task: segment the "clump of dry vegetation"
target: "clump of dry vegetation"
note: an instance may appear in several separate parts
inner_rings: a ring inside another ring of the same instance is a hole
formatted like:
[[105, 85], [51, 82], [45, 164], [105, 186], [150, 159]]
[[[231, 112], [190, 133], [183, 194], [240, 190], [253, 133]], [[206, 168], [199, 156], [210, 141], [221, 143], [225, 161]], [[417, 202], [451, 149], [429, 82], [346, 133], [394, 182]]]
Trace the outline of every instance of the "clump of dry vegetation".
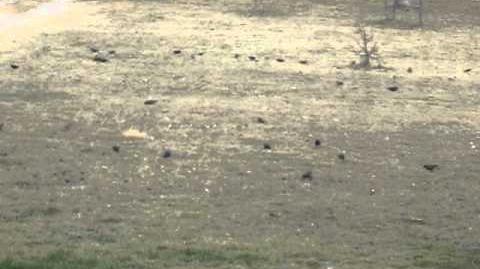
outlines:
[[[355, 32], [357, 35], [355, 39], [356, 46], [353, 50], [355, 54], [359, 56], [359, 62], [352, 63], [352, 66], [356, 69], [384, 68], [383, 61], [380, 55], [379, 48], [375, 40], [374, 35], [372, 30], [368, 30], [363, 26], [358, 26]], [[377, 65], [373, 65], [374, 62]]]

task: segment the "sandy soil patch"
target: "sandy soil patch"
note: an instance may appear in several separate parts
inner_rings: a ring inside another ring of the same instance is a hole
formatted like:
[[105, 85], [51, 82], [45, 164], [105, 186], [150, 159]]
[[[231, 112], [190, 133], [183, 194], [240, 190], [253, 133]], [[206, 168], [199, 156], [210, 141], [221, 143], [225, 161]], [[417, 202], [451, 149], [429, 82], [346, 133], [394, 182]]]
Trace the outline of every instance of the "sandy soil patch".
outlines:
[[98, 9], [95, 4], [91, 2], [87, 4], [66, 0], [55, 0], [53, 1], [39, 4], [35, 7], [24, 12], [19, 11], [14, 4], [4, 3], [0, 8], [0, 51], [6, 51], [13, 50], [26, 43], [31, 41], [40, 34], [49, 34], [63, 31], [84, 29], [86, 27], [95, 25], [100, 20], [99, 16], [94, 16]]

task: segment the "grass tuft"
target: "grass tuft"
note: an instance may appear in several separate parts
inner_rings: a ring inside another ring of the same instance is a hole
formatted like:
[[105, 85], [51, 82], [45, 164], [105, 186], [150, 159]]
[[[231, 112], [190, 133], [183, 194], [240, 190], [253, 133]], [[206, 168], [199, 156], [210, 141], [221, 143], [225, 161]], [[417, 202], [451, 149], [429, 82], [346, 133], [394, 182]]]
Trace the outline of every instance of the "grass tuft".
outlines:
[[80, 258], [75, 256], [71, 253], [66, 251], [56, 251], [42, 258], [33, 258], [29, 260], [20, 260], [8, 259], [0, 262], [0, 269], [110, 269], [117, 268], [115, 264], [110, 262], [102, 261], [95, 258]]
[[417, 255], [414, 258], [414, 266], [419, 268], [438, 269], [480, 269], [480, 250], [470, 251], [462, 251], [450, 246], [444, 246], [428, 245], [428, 246], [419, 251]]
[[197, 265], [208, 266], [241, 265], [249, 267], [253, 267], [260, 264], [268, 263], [269, 259], [258, 254], [247, 250], [216, 250], [212, 249], [196, 248], [176, 249], [178, 248], [160, 248], [155, 253], [156, 259], [162, 262], [166, 266], [174, 266]]

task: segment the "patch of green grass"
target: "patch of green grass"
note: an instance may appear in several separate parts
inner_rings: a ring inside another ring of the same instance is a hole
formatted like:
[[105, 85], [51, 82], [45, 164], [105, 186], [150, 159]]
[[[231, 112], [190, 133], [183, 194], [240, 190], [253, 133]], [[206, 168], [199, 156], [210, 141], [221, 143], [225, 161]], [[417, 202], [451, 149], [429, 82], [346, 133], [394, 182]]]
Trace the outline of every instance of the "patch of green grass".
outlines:
[[138, 259], [135, 264], [129, 263], [129, 264], [94, 258], [91, 256], [82, 257], [65, 251], [58, 251], [41, 258], [21, 259], [8, 259], [0, 262], [0, 269], [105, 269], [136, 268], [143, 268], [149, 263], [162, 268], [176, 268], [180, 266], [191, 268], [199, 267], [218, 268], [229, 268], [237, 266], [242, 266], [242, 268], [264, 268], [272, 265], [272, 260], [249, 250], [239, 249], [215, 249], [193, 248], [175, 248], [159, 247], [159, 248], [138, 254]]
[[50, 254], [45, 257], [41, 258], [37, 258], [26, 260], [22, 260], [8, 259], [0, 262], [0, 269], [111, 269], [118, 268], [114, 263], [106, 261], [102, 261], [95, 258], [80, 258], [75, 256], [69, 252], [63, 251], [58, 251]]
[[459, 250], [454, 247], [450, 246], [438, 245], [429, 245], [420, 249], [417, 254], [414, 258], [414, 265], [419, 268], [440, 269], [480, 269], [480, 250], [470, 251], [463, 251]]
[[269, 259], [255, 252], [249, 250], [237, 249], [216, 249], [194, 248], [171, 248], [161, 247], [156, 250], [149, 253], [149, 257], [159, 261], [166, 267], [174, 266], [197, 265], [208, 266], [212, 267], [223, 266], [241, 265], [253, 268], [254, 266], [256, 268], [263, 264], [267, 264], [271, 262]]

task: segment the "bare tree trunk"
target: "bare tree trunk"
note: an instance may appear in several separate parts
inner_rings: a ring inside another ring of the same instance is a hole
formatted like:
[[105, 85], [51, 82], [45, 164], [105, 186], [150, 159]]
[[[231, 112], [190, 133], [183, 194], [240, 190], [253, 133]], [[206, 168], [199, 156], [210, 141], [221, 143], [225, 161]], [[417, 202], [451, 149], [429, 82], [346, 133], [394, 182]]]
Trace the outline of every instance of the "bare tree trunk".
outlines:
[[423, 0], [392, 0], [391, 5], [389, 0], [385, 0], [386, 19], [387, 18], [388, 20], [388, 14], [392, 14], [392, 19], [395, 20], [396, 16], [397, 10], [408, 10], [413, 9], [417, 11], [419, 23], [421, 25], [423, 25], [423, 11], [424, 7], [423, 4]]

